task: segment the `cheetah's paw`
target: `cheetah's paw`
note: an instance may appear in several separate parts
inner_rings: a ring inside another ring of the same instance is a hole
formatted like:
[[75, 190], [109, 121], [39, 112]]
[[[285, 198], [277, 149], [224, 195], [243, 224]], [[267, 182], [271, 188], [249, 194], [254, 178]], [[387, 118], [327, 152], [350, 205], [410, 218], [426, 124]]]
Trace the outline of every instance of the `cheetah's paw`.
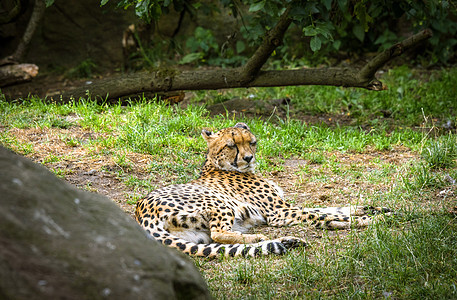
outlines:
[[290, 236], [286, 236], [288, 237], [284, 237], [277, 239], [277, 240], [284, 245], [286, 249], [289, 249], [301, 247], [307, 247], [308, 245], [306, 241], [302, 239]]

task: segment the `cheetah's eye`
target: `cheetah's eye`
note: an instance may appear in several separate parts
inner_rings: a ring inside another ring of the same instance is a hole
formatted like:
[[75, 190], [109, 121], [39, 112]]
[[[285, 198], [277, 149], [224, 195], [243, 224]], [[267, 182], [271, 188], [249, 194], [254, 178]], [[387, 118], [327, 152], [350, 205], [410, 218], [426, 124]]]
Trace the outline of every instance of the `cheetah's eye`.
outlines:
[[234, 141], [228, 141], [227, 144], [228, 147], [233, 149], [234, 148], [237, 146], [235, 145]]

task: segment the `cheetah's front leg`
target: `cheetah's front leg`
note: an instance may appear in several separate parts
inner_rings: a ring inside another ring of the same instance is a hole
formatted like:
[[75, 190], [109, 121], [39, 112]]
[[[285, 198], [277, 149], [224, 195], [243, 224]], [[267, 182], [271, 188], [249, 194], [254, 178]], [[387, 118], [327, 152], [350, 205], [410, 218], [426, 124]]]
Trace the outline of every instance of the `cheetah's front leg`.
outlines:
[[211, 238], [214, 242], [222, 244], [250, 244], [259, 242], [267, 240], [266, 236], [265, 236], [261, 234], [243, 234], [239, 232], [223, 231], [217, 232], [219, 231], [211, 231]]
[[248, 244], [255, 243], [263, 241], [268, 239], [264, 235], [260, 234], [243, 234], [238, 231], [233, 231], [233, 227], [235, 220], [235, 214], [233, 210], [227, 207], [218, 207], [217, 209], [213, 209], [210, 214], [210, 221], [209, 223], [211, 238], [214, 242], [222, 244]]

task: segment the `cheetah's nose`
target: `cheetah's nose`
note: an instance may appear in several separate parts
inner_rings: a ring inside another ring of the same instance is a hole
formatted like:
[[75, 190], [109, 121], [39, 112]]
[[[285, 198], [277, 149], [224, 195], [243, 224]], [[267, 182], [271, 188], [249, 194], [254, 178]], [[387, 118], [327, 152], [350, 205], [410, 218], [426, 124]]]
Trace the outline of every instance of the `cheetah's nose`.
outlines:
[[247, 155], [243, 157], [244, 160], [249, 163], [252, 159], [254, 157], [251, 155]]

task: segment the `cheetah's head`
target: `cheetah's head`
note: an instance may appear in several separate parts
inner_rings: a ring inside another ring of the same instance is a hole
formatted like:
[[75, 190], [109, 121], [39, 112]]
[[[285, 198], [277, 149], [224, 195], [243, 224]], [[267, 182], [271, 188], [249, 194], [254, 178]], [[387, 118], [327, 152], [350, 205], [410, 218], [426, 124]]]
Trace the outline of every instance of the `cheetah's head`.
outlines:
[[254, 173], [255, 167], [256, 138], [250, 131], [249, 127], [243, 123], [238, 123], [233, 127], [225, 128], [215, 133], [205, 130], [202, 131], [202, 136], [207, 142], [208, 148], [207, 163], [211, 164], [217, 168], [223, 170], [228, 171], [249, 172]]

